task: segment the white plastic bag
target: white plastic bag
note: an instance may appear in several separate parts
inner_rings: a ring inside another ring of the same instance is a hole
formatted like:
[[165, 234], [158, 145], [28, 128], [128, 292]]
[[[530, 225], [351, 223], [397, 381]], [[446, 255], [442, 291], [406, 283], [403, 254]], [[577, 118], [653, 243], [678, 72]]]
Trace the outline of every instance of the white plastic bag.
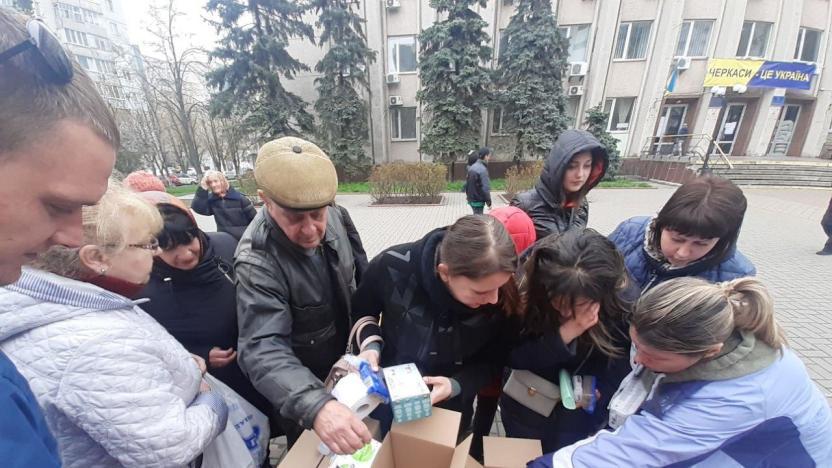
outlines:
[[201, 468], [257, 468], [261, 465], [256, 462], [247, 448], [245, 443], [237, 432], [229, 419], [225, 430], [207, 447], [203, 453]]
[[222, 395], [228, 407], [228, 420], [226, 429], [205, 451], [203, 455], [203, 468], [257, 468], [266, 460], [270, 435], [268, 418], [255, 407], [218, 379], [206, 374], [204, 377], [212, 389]]

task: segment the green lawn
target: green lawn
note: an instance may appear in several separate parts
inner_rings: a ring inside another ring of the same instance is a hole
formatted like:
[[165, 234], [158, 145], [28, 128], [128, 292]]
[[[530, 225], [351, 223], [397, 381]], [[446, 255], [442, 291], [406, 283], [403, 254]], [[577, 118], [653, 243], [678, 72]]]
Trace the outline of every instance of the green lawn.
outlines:
[[[192, 185], [173, 186], [167, 187], [166, 191], [170, 194], [178, 197], [186, 195], [194, 194], [198, 188], [198, 184], [190, 184]], [[231, 180], [231, 185], [235, 188], [239, 190], [240, 187], [238, 182], [235, 180]]]
[[[617, 179], [613, 181], [603, 181], [597, 186], [600, 188], [649, 188], [653, 187], [649, 183], [641, 181], [637, 181], [629, 179]], [[356, 183], [340, 183], [338, 193], [369, 193], [369, 184], [366, 182], [358, 182]], [[505, 190], [505, 179], [491, 179], [491, 191], [501, 191]], [[464, 181], [456, 181], [447, 183], [446, 192], [461, 192]]]
[[[622, 178], [611, 181], [602, 181], [597, 188], [651, 188], [652, 186], [646, 182]], [[369, 184], [366, 182], [356, 182], [354, 183], [343, 183], [339, 184], [338, 193], [369, 193]], [[178, 197], [195, 193], [198, 185], [186, 185], [177, 187], [168, 187], [167, 192]], [[455, 181], [447, 183], [446, 192], [461, 192], [464, 181]], [[505, 190], [505, 179], [491, 179], [491, 191], [501, 191]], [[239, 188], [236, 181], [232, 181], [232, 185]]]

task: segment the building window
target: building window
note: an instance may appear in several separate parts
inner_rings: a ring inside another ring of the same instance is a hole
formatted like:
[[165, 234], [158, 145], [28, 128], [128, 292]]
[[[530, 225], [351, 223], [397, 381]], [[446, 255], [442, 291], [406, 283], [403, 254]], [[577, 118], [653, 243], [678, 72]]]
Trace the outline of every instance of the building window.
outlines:
[[507, 49], [508, 44], [507, 37], [505, 33], [505, 28], [499, 30], [498, 56], [498, 63], [503, 59], [504, 54]]
[[98, 25], [101, 14], [94, 11], [82, 8], [83, 14], [84, 22], [94, 25]]
[[100, 84], [99, 89], [101, 90], [101, 94], [108, 98], [119, 99], [123, 99], [123, 95], [118, 86], [111, 85], [107, 84]]
[[107, 51], [111, 49], [110, 46], [109, 41], [105, 38], [98, 36], [93, 36], [94, 38], [95, 46], [97, 49]]
[[618, 98], [608, 98], [605, 102], [604, 111], [609, 114], [607, 130], [611, 132], [618, 131], [628, 131], [634, 106], [635, 97], [620, 97]]
[[83, 15], [80, 7], [72, 5], [61, 3], [55, 3], [56, 16], [61, 17], [81, 23], [83, 22]]
[[414, 140], [417, 138], [416, 127], [416, 107], [390, 107], [391, 123], [391, 135], [392, 139], [397, 141], [410, 140]]
[[106, 60], [102, 60], [97, 58], [93, 58], [92, 60], [95, 64], [96, 70], [101, 73], [105, 73], [114, 74], [115, 70], [114, 62]]
[[88, 57], [81, 55], [75, 55], [75, 57], [81, 66], [84, 70], [91, 71], [91, 65], [90, 63], [92, 59]]
[[651, 21], [636, 22], [621, 23], [619, 27], [615, 52], [614, 59], [630, 60], [645, 59], [651, 27]]
[[110, 22], [110, 28], [112, 33], [118, 35], [119, 33], [118, 25], [116, 23], [112, 22]]
[[504, 108], [500, 107], [492, 109], [491, 132], [491, 136], [501, 136], [510, 135], [515, 127], [510, 114], [506, 112]]
[[745, 21], [742, 30], [737, 53], [737, 57], [764, 57], [766, 54], [772, 23]]
[[86, 33], [69, 29], [64, 29], [65, 36], [68, 43], [88, 47], [87, 35]]
[[106, 5], [107, 3], [108, 10], [112, 12], [114, 10], [113, 5], [113, 4], [112, 0], [106, 0]]
[[587, 60], [587, 54], [589, 35], [592, 24], [581, 24], [577, 25], [564, 26], [560, 28], [561, 33], [569, 42], [569, 62], [582, 62]]
[[397, 37], [388, 37], [388, 53], [389, 73], [398, 73], [415, 72], [417, 67], [416, 52], [416, 36], [399, 36]]
[[800, 28], [794, 56], [794, 59], [805, 62], [816, 62], [818, 57], [821, 35], [821, 31], [807, 28]]
[[704, 57], [708, 55], [708, 46], [713, 24], [713, 20], [697, 20], [695, 21], [684, 21], [681, 28], [675, 56]]
[[566, 104], [566, 113], [570, 120], [569, 128], [574, 128], [582, 123], [577, 121], [578, 108], [580, 103], [580, 97], [574, 96], [567, 98]]

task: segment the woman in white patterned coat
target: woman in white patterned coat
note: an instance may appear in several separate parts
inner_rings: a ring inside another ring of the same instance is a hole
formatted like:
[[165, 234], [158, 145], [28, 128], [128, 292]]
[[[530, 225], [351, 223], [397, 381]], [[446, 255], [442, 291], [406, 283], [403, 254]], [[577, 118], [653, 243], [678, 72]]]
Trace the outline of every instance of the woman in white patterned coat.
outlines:
[[28, 380], [58, 443], [63, 465], [68, 468], [115, 467], [183, 467], [195, 460], [226, 426], [227, 408], [223, 399], [203, 382], [200, 364], [163, 328], [129, 299], [147, 280], [159, 245], [154, 237], [162, 225], [157, 209], [123, 189], [112, 187], [97, 206], [83, 209], [84, 244], [81, 248], [54, 247], [33, 264], [39, 269], [27, 268], [17, 283], [0, 290], [0, 347]]

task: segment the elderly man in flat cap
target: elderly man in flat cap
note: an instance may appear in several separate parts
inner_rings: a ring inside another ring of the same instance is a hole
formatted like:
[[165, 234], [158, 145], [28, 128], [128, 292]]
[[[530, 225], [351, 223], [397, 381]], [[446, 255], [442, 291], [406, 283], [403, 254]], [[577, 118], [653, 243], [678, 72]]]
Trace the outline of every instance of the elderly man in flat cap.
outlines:
[[326, 154], [313, 144], [298, 138], [284, 137], [261, 146], [255, 165], [254, 174], [265, 208], [258, 213], [241, 238], [236, 255], [239, 337], [238, 362], [258, 391], [268, 398], [280, 415], [279, 419], [291, 446], [304, 428], [313, 430], [332, 451], [342, 454], [355, 452], [372, 439], [368, 429], [348, 408], [335, 400], [324, 388], [322, 382], [346, 348], [350, 325], [350, 297], [356, 286], [357, 271], [366, 261], [360, 241], [346, 210], [333, 204], [337, 189], [337, 172]]

